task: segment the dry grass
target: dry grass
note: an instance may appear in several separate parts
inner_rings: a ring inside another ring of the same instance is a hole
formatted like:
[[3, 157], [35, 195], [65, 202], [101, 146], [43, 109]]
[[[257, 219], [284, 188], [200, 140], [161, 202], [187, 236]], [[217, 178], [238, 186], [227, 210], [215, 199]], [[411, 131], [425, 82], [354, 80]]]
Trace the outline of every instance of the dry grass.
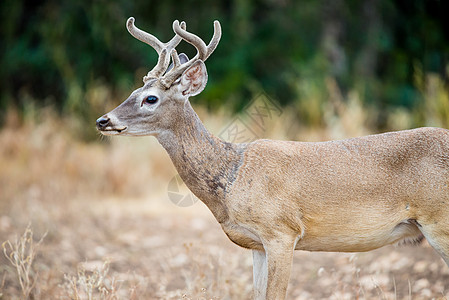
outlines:
[[[60, 120], [47, 111], [41, 111], [42, 122], [27, 121], [25, 125], [17, 126], [12, 120], [0, 133], [0, 242], [5, 241], [4, 247], [6, 254], [0, 256], [0, 299], [250, 299], [252, 292], [251, 253], [229, 242], [213, 218], [201, 202], [186, 208], [174, 206], [167, 197], [167, 185], [176, 172], [164, 151], [153, 138], [116, 138], [88, 144], [81, 142], [71, 134], [70, 120]], [[444, 299], [449, 297], [449, 270], [433, 250], [425, 244], [416, 248], [406, 247], [389, 247], [363, 254], [317, 253], [299, 252], [295, 253], [293, 270], [287, 299]], [[281, 122], [274, 123], [264, 134], [294, 139], [317, 140], [368, 132], [367, 117], [349, 118], [355, 112], [364, 110], [354, 94], [354, 99], [347, 104], [337, 103], [339, 113], [328, 113], [326, 121], [330, 129], [306, 131], [293, 122], [294, 117], [285, 112]], [[216, 134], [225, 126], [230, 116], [209, 116], [199, 109], [200, 114], [209, 128]]]
[[33, 232], [30, 226], [28, 226], [23, 234], [20, 238], [16, 238], [16, 241], [12, 243], [8, 240], [2, 244], [3, 252], [6, 258], [10, 263], [17, 276], [18, 282], [19, 282], [22, 294], [21, 297], [24, 299], [28, 299], [37, 281], [38, 273], [34, 268], [33, 263], [39, 246], [42, 242], [46, 234], [37, 242], [34, 242], [33, 236]]

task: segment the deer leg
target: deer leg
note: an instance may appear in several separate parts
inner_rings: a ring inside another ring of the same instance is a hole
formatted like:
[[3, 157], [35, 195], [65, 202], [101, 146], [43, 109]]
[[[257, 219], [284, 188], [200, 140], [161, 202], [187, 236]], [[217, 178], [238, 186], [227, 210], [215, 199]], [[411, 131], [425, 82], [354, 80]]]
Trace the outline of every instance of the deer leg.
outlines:
[[449, 226], [448, 222], [444, 220], [440, 220], [440, 222], [436, 222], [432, 224], [427, 225], [423, 225], [419, 227], [421, 231], [429, 243], [440, 255], [449, 267]]
[[268, 274], [267, 261], [266, 252], [262, 250], [252, 250], [253, 256], [253, 272], [254, 294], [254, 300], [261, 300], [265, 299], [266, 295], [267, 284]]
[[266, 299], [285, 299], [291, 270], [295, 240], [295, 238], [285, 237], [283, 238], [277, 237], [264, 244], [267, 258], [267, 278]]

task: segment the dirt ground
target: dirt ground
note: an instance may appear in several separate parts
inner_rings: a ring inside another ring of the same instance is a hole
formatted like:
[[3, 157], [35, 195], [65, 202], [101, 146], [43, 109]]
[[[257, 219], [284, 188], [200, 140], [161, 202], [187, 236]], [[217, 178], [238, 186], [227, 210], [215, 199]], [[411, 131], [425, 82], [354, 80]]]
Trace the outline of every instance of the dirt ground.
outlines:
[[[235, 299], [251, 299], [251, 253], [231, 243], [206, 208], [200, 202], [189, 208], [179, 208], [167, 200], [153, 200], [93, 199], [89, 201], [80, 198], [79, 202], [60, 207], [54, 206], [50, 208], [34, 203], [34, 213], [46, 216], [41, 223], [33, 222], [35, 240], [40, 237], [44, 229], [49, 231], [39, 248], [34, 267], [39, 273], [35, 290], [41, 299], [60, 297], [70, 299], [70, 290], [63, 275], [76, 276], [80, 268], [90, 273], [103, 267], [104, 262], [109, 262], [108, 281], [117, 280], [119, 284], [117, 295], [122, 299]], [[398, 247], [390, 246], [371, 252], [354, 254], [297, 252], [294, 257], [294, 264], [288, 292], [288, 299], [442, 299], [449, 297], [449, 270], [432, 248], [424, 243], [418, 247], [404, 246]], [[1, 264], [6, 280], [3, 289], [7, 299], [20, 295], [20, 290], [7, 261], [2, 257]], [[14, 221], [4, 214], [1, 218], [1, 239], [9, 238], [13, 232], [21, 233], [24, 228], [14, 228]]]
[[[114, 139], [108, 142], [82, 143], [63, 133], [54, 133], [59, 124], [55, 122], [21, 128], [7, 128], [0, 132], [0, 242], [8, 241], [0, 254], [0, 299], [53, 299], [252, 299], [252, 253], [231, 243], [205, 206], [200, 201], [189, 207], [180, 207], [170, 201], [167, 189], [170, 181], [176, 173], [163, 149], [152, 139]], [[296, 252], [288, 292], [288, 299], [449, 299], [449, 269], [431, 247], [425, 242], [418, 246], [390, 246], [367, 253], [322, 253]], [[22, 269], [16, 267], [6, 258], [21, 258], [10, 254], [14, 251], [36, 254], [22, 256]], [[30, 225], [27, 238], [19, 240]], [[46, 233], [42, 243], [37, 242]], [[28, 294], [23, 294], [28, 286]]]

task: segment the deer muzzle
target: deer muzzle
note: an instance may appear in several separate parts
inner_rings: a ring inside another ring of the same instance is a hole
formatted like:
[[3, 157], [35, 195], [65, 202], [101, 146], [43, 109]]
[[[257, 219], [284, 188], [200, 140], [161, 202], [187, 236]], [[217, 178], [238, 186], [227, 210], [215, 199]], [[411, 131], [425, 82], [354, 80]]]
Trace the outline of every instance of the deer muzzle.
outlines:
[[96, 126], [99, 131], [103, 134], [108, 135], [112, 135], [119, 134], [126, 130], [127, 128], [126, 126], [118, 127], [115, 126], [111, 120], [107, 115], [104, 115], [96, 120]]

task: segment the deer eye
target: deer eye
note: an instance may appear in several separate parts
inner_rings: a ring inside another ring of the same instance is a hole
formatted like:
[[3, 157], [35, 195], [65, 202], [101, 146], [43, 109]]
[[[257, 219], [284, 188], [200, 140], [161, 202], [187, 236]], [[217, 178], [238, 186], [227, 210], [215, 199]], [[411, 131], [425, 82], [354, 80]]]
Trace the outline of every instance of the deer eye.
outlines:
[[155, 96], [153, 95], [149, 95], [151, 96], [148, 96], [143, 100], [142, 105], [145, 104], [155, 104], [158, 100], [159, 99]]

